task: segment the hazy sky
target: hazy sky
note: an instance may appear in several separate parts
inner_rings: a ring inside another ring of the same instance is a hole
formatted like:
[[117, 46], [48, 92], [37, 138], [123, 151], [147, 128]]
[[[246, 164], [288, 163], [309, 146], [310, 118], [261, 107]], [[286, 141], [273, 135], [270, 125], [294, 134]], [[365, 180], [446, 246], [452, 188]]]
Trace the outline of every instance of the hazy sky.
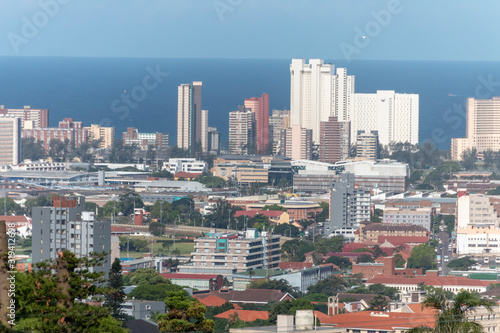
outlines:
[[500, 27], [498, 23], [499, 0], [468, 1], [462, 0], [383, 0], [123, 0], [0, 0], [0, 56], [39, 56], [217, 58], [288, 58], [439, 60], [500, 60]]

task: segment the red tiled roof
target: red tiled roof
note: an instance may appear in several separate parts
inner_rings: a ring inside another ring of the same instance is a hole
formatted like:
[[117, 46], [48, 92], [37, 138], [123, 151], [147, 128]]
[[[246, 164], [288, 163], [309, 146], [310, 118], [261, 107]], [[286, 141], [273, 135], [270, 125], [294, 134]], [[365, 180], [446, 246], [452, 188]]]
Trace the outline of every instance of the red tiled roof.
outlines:
[[192, 173], [181, 171], [173, 175], [174, 178], [181, 178], [179, 177], [188, 178], [195, 178], [202, 175], [202, 173]]
[[387, 241], [395, 246], [397, 246], [401, 245], [405, 243], [426, 243], [429, 239], [429, 237], [425, 236], [378, 236], [378, 241], [381, 245], [386, 239]]
[[393, 330], [396, 328], [411, 328], [421, 326], [428, 326], [432, 328], [435, 326], [435, 315], [431, 313], [420, 313], [416, 314], [410, 313], [382, 312], [363, 311], [359, 312], [351, 313], [338, 314], [334, 316], [328, 316], [318, 311], [314, 312], [322, 324], [328, 324], [332, 325], [336, 328], [344, 328], [381, 330]]
[[311, 268], [313, 265], [313, 263], [295, 262], [280, 262], [278, 266], [281, 269], [288, 269], [301, 270], [304, 268]]
[[221, 275], [211, 274], [194, 274], [174, 273], [161, 273], [162, 276], [168, 279], [192, 279], [203, 280], [216, 279]]
[[280, 211], [265, 210], [262, 210], [258, 211], [236, 211], [234, 216], [236, 218], [240, 216], [244, 216], [253, 217], [258, 214], [260, 214], [270, 218], [277, 218], [281, 216], [281, 215], [286, 212]]
[[328, 252], [326, 256], [328, 257], [332, 256], [336, 256], [350, 258], [355, 258], [359, 257], [363, 255], [369, 255], [373, 256], [373, 254], [368, 252]]
[[115, 226], [111, 226], [111, 232], [134, 232], [134, 229], [131, 227]]
[[196, 295], [194, 295], [200, 302], [206, 306], [214, 307], [217, 306], [221, 306], [227, 302], [227, 301], [219, 297], [214, 295], [210, 295], [210, 296], [204, 298], [200, 298]]
[[245, 322], [249, 322], [254, 321], [258, 319], [267, 320], [269, 319], [269, 315], [267, 311], [245, 310], [240, 310], [232, 309], [225, 312], [219, 314], [214, 317], [219, 318], [223, 318], [228, 319], [236, 313], [241, 320]]
[[408, 284], [415, 285], [423, 282], [425, 285], [438, 286], [472, 286], [485, 287], [490, 285], [493, 281], [486, 281], [476, 280], [470, 279], [466, 277], [444, 276], [414, 276], [410, 277], [398, 276], [377, 276], [365, 282], [368, 284], [401, 284], [405, 285]]
[[4, 221], [8, 223], [23, 222], [29, 222], [29, 220], [26, 216], [22, 215], [18, 215], [14, 216], [10, 215], [0, 215], [0, 221]]

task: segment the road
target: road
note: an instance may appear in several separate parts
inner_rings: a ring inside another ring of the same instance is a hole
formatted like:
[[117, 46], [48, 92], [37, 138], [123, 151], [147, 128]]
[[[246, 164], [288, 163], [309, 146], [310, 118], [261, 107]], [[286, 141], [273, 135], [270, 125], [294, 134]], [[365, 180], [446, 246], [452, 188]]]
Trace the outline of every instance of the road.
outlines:
[[437, 262], [438, 266], [438, 270], [441, 266], [442, 271], [440, 271], [440, 275], [444, 276], [449, 274], [449, 272], [451, 269], [447, 267], [447, 265], [449, 261], [445, 261], [445, 256], [447, 256], [451, 261], [451, 252], [449, 249], [450, 240], [449, 239], [448, 233], [444, 231], [440, 231], [438, 234], [438, 237], [440, 241], [437, 251], [436, 255], [441, 255], [441, 260]]

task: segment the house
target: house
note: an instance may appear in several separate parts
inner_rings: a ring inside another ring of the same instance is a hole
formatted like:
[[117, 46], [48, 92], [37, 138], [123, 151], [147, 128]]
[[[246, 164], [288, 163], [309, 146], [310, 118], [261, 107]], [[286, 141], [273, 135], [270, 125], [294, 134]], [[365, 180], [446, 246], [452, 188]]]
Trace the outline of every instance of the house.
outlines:
[[[337, 295], [330, 298], [328, 305], [328, 314], [331, 316], [340, 313], [340, 310], [344, 310], [346, 312], [356, 312], [363, 311], [369, 308], [371, 301], [379, 295], [375, 294], [366, 294], [344, 293], [338, 293]], [[391, 298], [384, 296], [385, 300], [389, 302]]]
[[422, 269], [398, 268], [395, 267], [395, 259], [394, 255], [389, 257], [378, 258], [376, 262], [372, 263], [353, 263], [352, 268], [353, 275], [354, 274], [358, 273], [362, 274], [364, 279], [369, 279], [380, 276], [411, 276], [422, 275]]
[[203, 304], [208, 307], [216, 307], [224, 305], [227, 301], [224, 299], [215, 295], [210, 295], [210, 296], [203, 298], [198, 298], [199, 301]]
[[288, 293], [279, 290], [263, 289], [248, 289], [241, 291], [223, 289], [218, 291], [202, 292], [194, 292], [192, 296], [197, 298], [201, 301], [205, 298], [211, 296], [216, 296], [230, 303], [259, 304], [265, 305], [271, 302], [279, 302], [287, 300], [292, 300], [295, 298]]

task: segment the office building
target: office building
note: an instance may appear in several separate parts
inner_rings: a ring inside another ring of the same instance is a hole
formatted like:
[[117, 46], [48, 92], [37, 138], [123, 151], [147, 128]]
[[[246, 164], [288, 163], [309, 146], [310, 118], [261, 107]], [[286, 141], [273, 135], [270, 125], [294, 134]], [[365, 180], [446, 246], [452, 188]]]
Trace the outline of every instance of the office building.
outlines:
[[482, 99], [468, 98], [466, 105], [466, 138], [451, 138], [451, 149], [452, 159], [456, 161], [462, 159], [462, 155], [465, 150], [475, 148], [480, 157], [484, 151], [490, 150], [497, 152], [500, 148], [500, 97], [494, 97], [491, 99]]
[[333, 81], [334, 65], [328, 64], [324, 64], [324, 60], [320, 59], [310, 59], [308, 64], [304, 59], [293, 59], [290, 66], [291, 82], [291, 100], [290, 104], [291, 118], [291, 125], [297, 125], [302, 128], [312, 130], [312, 138], [315, 143], [319, 145], [320, 127], [320, 121], [328, 121], [328, 117], [333, 116]]
[[292, 125], [291, 128], [281, 130], [280, 150], [282, 156], [288, 157], [294, 160], [299, 160], [304, 159], [308, 160], [313, 158], [312, 157], [313, 131], [310, 129], [303, 128], [298, 125]]
[[330, 220], [325, 222], [324, 227], [324, 234], [328, 235], [338, 229], [350, 229], [355, 230], [359, 228], [361, 222], [370, 219], [371, 205], [371, 200], [370, 191], [359, 187], [355, 183], [354, 174], [348, 173], [342, 174], [341, 180], [332, 184], [332, 188], [330, 192]]
[[272, 144], [272, 155], [278, 155], [280, 151], [281, 130], [285, 129], [290, 127], [290, 110], [273, 110], [272, 115], [269, 119], [269, 136], [270, 144]]
[[379, 155], [379, 151], [378, 132], [376, 131], [367, 132], [363, 131], [358, 131], [356, 139], [356, 157], [361, 158], [369, 159], [370, 160], [374, 160], [378, 159]]
[[91, 127], [83, 127], [87, 133], [87, 137], [89, 141], [100, 141], [99, 148], [104, 149], [111, 149], [112, 146], [115, 140], [115, 131], [114, 127], [102, 127], [97, 124], [91, 124]]
[[219, 155], [220, 154], [221, 146], [221, 134], [217, 129], [216, 127], [208, 127], [208, 145], [207, 149], [208, 153], [215, 155]]
[[0, 165], [16, 165], [20, 163], [21, 159], [21, 118], [9, 115], [0, 115]]
[[351, 116], [354, 110], [355, 77], [352, 75], [347, 75], [347, 68], [337, 68], [336, 73], [333, 77], [333, 114], [337, 117], [339, 121], [351, 121]]
[[244, 100], [244, 107], [252, 111], [255, 115], [255, 142], [254, 144], [257, 154], [266, 154], [269, 147], [269, 94], [264, 93], [261, 97], [254, 97]]
[[338, 161], [344, 160], [348, 157], [349, 151], [349, 122], [344, 121], [340, 122], [337, 117], [331, 116], [328, 120], [320, 123], [320, 135], [319, 158], [320, 161], [325, 162], [334, 163]]
[[201, 95], [202, 81], [196, 81], [191, 84], [181, 84], [178, 88], [178, 102], [177, 125], [177, 147], [184, 149], [189, 149], [192, 156], [194, 153], [194, 144], [199, 143], [201, 144], [202, 136], [202, 120]]
[[47, 128], [32, 128], [28, 124], [22, 131], [22, 138], [34, 138], [36, 142], [42, 142], [45, 152], [48, 153], [52, 140], [57, 140], [68, 144], [68, 149], [75, 147], [79, 147], [82, 143], [87, 142], [87, 133], [85, 130], [81, 121], [76, 121], [72, 118], [65, 118], [59, 122], [59, 127], [55, 128], [45, 127]]
[[106, 252], [106, 262], [99, 266], [92, 268], [96, 272], [103, 272], [108, 273], [110, 269], [111, 229], [110, 222], [97, 222], [93, 212], [84, 211], [85, 203], [85, 198], [80, 196], [78, 197], [61, 197], [57, 196], [52, 198], [52, 206], [48, 207], [34, 207], [32, 210], [32, 222], [33, 226], [32, 239], [32, 260], [33, 264], [43, 261], [50, 260], [55, 260], [59, 251], [67, 250], [73, 253], [78, 257], [86, 257], [92, 252]]
[[180, 172], [195, 173], [203, 173], [206, 167], [206, 163], [202, 161], [199, 161], [194, 158], [171, 158], [163, 163], [163, 169], [173, 174]]
[[229, 154], [249, 154], [255, 152], [254, 145], [255, 129], [255, 114], [241, 106], [239, 111], [231, 111], [229, 114]]
[[270, 269], [278, 267], [280, 260], [280, 236], [271, 234], [267, 232], [260, 232], [255, 229], [247, 229], [243, 236], [237, 234], [227, 233], [216, 233], [212, 232], [206, 233], [205, 237], [195, 239], [195, 249], [192, 254], [191, 265], [183, 265], [179, 267], [181, 273], [194, 273], [213, 274], [215, 273], [227, 276], [235, 272], [240, 272], [259, 268]]
[[22, 109], [7, 109], [4, 105], [0, 105], [0, 115], [8, 115], [12, 116], [19, 117], [21, 121], [21, 128], [24, 129], [28, 124], [29, 128], [44, 128], [49, 126], [49, 111], [46, 109], [34, 109], [29, 106], [26, 106]]
[[169, 147], [169, 133], [143, 133], [139, 132], [137, 128], [127, 128], [127, 131], [122, 134], [123, 145], [136, 145], [141, 150], [146, 150], [150, 147], [160, 149]]
[[351, 142], [355, 142], [358, 131], [362, 130], [366, 132], [378, 131], [379, 141], [382, 145], [387, 145], [392, 142], [408, 142], [412, 144], [418, 144], [419, 132], [419, 94], [400, 94], [393, 91], [384, 91], [380, 90], [375, 93], [362, 94], [360, 93], [355, 93], [355, 103], [354, 114], [351, 118]]

